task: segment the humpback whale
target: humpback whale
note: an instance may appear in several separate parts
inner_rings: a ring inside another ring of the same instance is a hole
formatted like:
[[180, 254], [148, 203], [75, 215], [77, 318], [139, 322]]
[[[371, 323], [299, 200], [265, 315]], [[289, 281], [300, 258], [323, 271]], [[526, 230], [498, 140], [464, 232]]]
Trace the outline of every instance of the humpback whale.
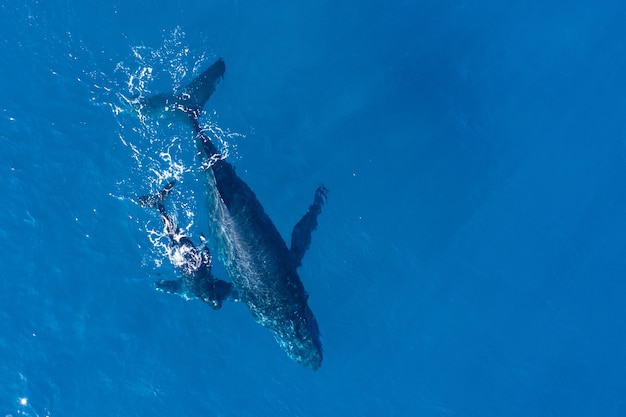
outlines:
[[177, 267], [182, 271], [182, 277], [176, 280], [161, 280], [155, 283], [156, 289], [167, 293], [177, 294], [188, 300], [197, 298], [205, 302], [215, 310], [220, 309], [224, 300], [238, 301], [239, 297], [232, 284], [223, 280], [215, 278], [212, 274], [212, 258], [208, 247], [206, 244], [199, 250], [176, 224], [165, 208], [164, 201], [170, 193], [177, 180], [169, 182], [158, 194], [137, 197], [142, 207], [156, 207], [159, 212], [167, 236], [171, 247], [178, 255]]
[[[315, 370], [321, 366], [323, 356], [318, 323], [308, 303], [308, 295], [297, 271], [302, 264], [303, 257], [310, 246], [312, 233], [317, 227], [317, 219], [327, 198], [327, 190], [322, 184], [315, 192], [313, 201], [308, 210], [292, 229], [290, 248], [286, 243], [250, 187], [237, 175], [233, 165], [224, 159], [200, 123], [200, 118], [204, 105], [214, 92], [225, 71], [225, 62], [221, 58], [177, 94], [162, 94], [140, 101], [140, 111], [146, 109], [157, 112], [170, 111], [180, 114], [186, 114], [193, 128], [205, 177], [210, 227], [217, 246], [219, 259], [223, 262], [233, 286], [231, 292], [219, 293], [226, 299], [240, 300], [245, 303], [258, 323], [272, 331], [277, 342], [290, 358], [302, 365]], [[173, 284], [172, 292], [178, 292]]]

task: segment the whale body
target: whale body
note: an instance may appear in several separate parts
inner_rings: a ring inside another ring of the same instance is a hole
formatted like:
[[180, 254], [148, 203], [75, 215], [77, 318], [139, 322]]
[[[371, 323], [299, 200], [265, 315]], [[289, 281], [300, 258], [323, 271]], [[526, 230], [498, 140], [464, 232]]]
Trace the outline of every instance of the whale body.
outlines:
[[142, 109], [148, 108], [152, 111], [173, 111], [179, 114], [185, 114], [193, 127], [205, 178], [208, 205], [209, 225], [217, 244], [218, 256], [223, 263], [233, 286], [232, 292], [223, 299], [236, 299], [245, 303], [258, 323], [272, 331], [277, 342], [290, 358], [300, 364], [315, 370], [321, 366], [323, 356], [318, 323], [308, 304], [308, 295], [297, 271], [302, 263], [302, 258], [310, 246], [312, 232], [317, 228], [317, 219], [327, 198], [327, 189], [322, 184], [315, 192], [313, 201], [308, 210], [293, 229], [289, 248], [252, 190], [236, 173], [234, 167], [222, 156], [199, 122], [203, 107], [226, 72], [224, 62], [221, 58], [178, 93], [169, 95], [158, 95], [141, 102]]

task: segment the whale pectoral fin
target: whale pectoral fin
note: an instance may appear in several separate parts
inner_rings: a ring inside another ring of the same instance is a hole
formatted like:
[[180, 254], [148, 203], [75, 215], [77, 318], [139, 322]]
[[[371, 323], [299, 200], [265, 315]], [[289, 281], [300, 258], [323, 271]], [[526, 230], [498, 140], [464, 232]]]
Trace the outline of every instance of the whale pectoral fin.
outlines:
[[327, 191], [326, 186], [322, 185], [316, 190], [313, 204], [309, 207], [308, 211], [294, 227], [292, 232], [291, 245], [290, 250], [297, 268], [301, 265], [303, 256], [309, 248], [312, 240], [312, 233], [317, 227], [317, 218], [321, 213], [322, 208], [327, 198]]
[[192, 299], [196, 297], [190, 295], [183, 284], [183, 279], [178, 279], [176, 280], [161, 280], [154, 283], [156, 291], [166, 292], [164, 293], [179, 295], [187, 300]]

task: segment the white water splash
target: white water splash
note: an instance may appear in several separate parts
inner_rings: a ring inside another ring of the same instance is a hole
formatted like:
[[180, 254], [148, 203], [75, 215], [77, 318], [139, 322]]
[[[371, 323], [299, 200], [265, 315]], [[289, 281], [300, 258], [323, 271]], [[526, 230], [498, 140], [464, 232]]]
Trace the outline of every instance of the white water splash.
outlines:
[[[178, 27], [163, 35], [162, 45], [155, 47], [140, 45], [131, 48], [129, 56], [116, 64], [113, 76], [91, 71], [95, 104], [109, 107], [119, 127], [117, 134], [119, 142], [128, 153], [129, 164], [123, 164], [128, 177], [117, 182], [117, 189], [111, 195], [122, 201], [134, 201], [137, 195], [156, 193], [169, 181], [176, 179], [179, 183], [167, 200], [167, 210], [174, 217], [182, 231], [191, 238], [198, 206], [203, 203], [196, 200], [192, 187], [183, 187], [185, 180], [202, 178], [201, 173], [217, 160], [227, 158], [236, 151], [236, 141], [245, 136], [219, 126], [217, 112], [202, 115], [203, 129], [220, 151], [220, 155], [209, 161], [199, 161], [193, 131], [188, 124], [172, 119], [149, 117], [139, 103], [144, 99], [159, 94], [173, 94], [206, 68], [215, 58], [208, 50], [197, 54], [187, 45], [186, 36], [183, 30]], [[165, 254], [175, 266], [179, 262], [179, 256], [171, 251], [168, 239], [163, 230], [161, 221], [156, 222], [156, 210], [143, 218], [148, 219], [141, 229], [145, 230], [152, 247], [144, 263], [160, 267]]]

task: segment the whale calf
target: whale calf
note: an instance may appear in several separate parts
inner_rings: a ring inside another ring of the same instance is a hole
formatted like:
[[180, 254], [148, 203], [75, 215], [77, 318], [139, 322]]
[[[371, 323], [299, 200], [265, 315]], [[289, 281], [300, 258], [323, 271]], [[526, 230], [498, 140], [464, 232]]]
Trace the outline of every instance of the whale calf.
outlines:
[[323, 355], [318, 323], [308, 303], [308, 295], [297, 271], [312, 241], [312, 233], [317, 227], [317, 220], [327, 199], [327, 189], [322, 185], [318, 187], [308, 210], [293, 228], [289, 248], [252, 190], [236, 173], [235, 169], [220, 153], [200, 123], [203, 106], [211, 96], [225, 72], [225, 62], [220, 58], [198, 77], [176, 94], [162, 94], [140, 101], [140, 111], [158, 112], [169, 111], [186, 115], [193, 128], [205, 177], [208, 205], [209, 225], [217, 246], [219, 259], [223, 262], [233, 287], [219, 302], [229, 299], [239, 300], [245, 303], [258, 323], [272, 331], [277, 342], [290, 358], [302, 365], [315, 370], [321, 366]]
[[212, 275], [212, 259], [209, 249], [206, 245], [198, 249], [176, 224], [165, 208], [164, 202], [176, 183], [175, 179], [169, 183], [157, 194], [137, 197], [142, 207], [156, 207], [159, 213], [164, 226], [164, 231], [167, 236], [172, 250], [176, 252], [178, 261], [175, 266], [182, 271], [182, 277], [176, 280], [161, 280], [155, 283], [156, 290], [179, 295], [188, 300], [197, 298], [205, 302], [215, 310], [221, 308], [223, 300], [239, 301], [239, 298], [233, 284], [217, 278]]

